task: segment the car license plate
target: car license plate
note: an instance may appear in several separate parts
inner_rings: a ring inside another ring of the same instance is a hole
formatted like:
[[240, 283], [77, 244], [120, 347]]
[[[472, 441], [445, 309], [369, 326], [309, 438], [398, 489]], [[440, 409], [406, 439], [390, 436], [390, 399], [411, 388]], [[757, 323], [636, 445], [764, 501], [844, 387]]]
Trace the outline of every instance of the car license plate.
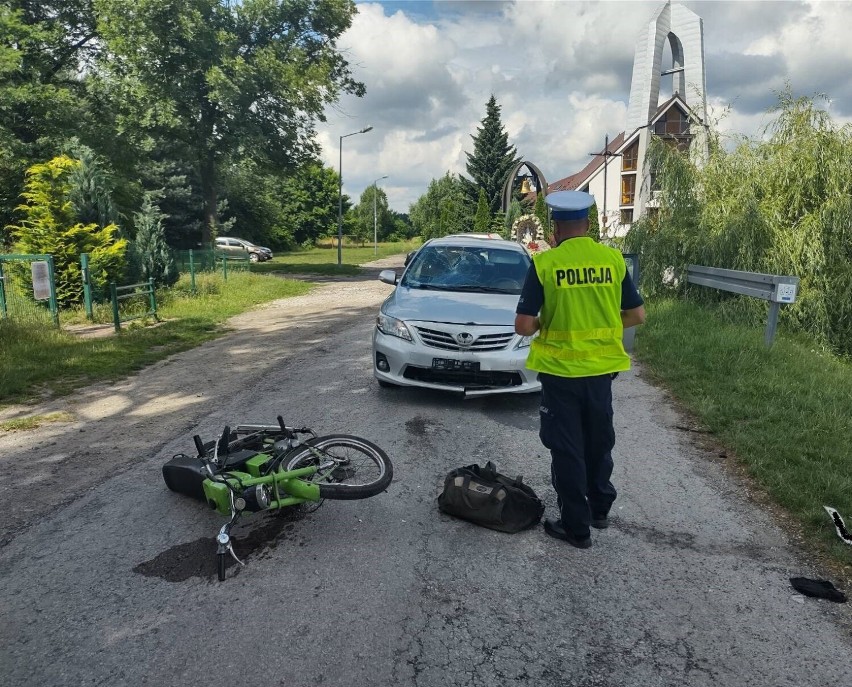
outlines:
[[458, 371], [475, 372], [479, 371], [480, 366], [479, 362], [442, 358], [433, 358], [432, 365], [433, 369], [451, 371]]

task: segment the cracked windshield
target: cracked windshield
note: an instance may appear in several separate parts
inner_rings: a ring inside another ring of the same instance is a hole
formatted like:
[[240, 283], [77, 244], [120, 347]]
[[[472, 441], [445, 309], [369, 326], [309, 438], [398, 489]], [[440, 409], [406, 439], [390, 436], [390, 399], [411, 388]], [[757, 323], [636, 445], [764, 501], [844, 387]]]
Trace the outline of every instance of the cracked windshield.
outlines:
[[424, 248], [417, 256], [400, 284], [412, 288], [515, 294], [520, 294], [530, 262], [529, 258], [515, 251], [466, 247], [437, 246]]

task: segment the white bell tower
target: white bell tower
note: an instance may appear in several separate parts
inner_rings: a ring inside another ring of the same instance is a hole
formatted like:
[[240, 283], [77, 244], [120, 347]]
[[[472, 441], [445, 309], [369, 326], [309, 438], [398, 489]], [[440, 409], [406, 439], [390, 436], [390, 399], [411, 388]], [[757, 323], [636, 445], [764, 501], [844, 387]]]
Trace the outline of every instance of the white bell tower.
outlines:
[[[700, 124], [691, 127], [693, 139], [690, 152], [699, 162], [707, 159], [707, 140], [704, 127], [707, 115], [704, 52], [703, 19], [684, 6], [668, 1], [657, 10], [638, 40], [635, 53], [626, 127], [627, 136], [639, 128], [638, 175], [642, 185], [637, 185], [635, 216], [642, 214], [649, 198], [650, 171], [644, 163], [650, 135], [648, 127], [661, 104], [659, 100], [661, 78], [672, 76], [672, 94], [677, 94]], [[662, 65], [665, 42], [671, 47], [672, 65]]]
[[[637, 43], [634, 62], [628, 110], [626, 131], [630, 132], [649, 123], [659, 105], [660, 81], [662, 77], [671, 75], [673, 79], [672, 93], [677, 92], [702, 122], [706, 120], [706, 85], [704, 53], [703, 19], [683, 6], [666, 2], [654, 15]], [[670, 44], [673, 64], [664, 68], [662, 61], [666, 40]]]

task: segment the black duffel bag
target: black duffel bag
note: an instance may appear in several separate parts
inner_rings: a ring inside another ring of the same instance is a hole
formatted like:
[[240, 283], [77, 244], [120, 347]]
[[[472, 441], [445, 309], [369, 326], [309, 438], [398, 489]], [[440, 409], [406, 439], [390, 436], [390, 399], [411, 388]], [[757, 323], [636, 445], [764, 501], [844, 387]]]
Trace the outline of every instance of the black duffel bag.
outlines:
[[522, 477], [511, 478], [497, 472], [495, 465], [490, 461], [483, 467], [476, 464], [452, 470], [445, 479], [444, 488], [438, 499], [439, 509], [445, 513], [491, 529], [513, 533], [529, 528], [539, 522], [545, 507], [532, 488], [522, 482]]

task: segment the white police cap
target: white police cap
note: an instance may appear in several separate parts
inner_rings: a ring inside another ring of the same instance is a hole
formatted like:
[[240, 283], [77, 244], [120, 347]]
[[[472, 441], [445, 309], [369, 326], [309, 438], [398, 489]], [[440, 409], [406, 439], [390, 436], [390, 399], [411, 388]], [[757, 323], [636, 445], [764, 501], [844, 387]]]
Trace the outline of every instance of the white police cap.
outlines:
[[584, 219], [588, 217], [590, 208], [595, 202], [594, 197], [588, 193], [577, 191], [557, 191], [546, 196], [546, 203], [551, 210], [552, 219], [559, 221]]

